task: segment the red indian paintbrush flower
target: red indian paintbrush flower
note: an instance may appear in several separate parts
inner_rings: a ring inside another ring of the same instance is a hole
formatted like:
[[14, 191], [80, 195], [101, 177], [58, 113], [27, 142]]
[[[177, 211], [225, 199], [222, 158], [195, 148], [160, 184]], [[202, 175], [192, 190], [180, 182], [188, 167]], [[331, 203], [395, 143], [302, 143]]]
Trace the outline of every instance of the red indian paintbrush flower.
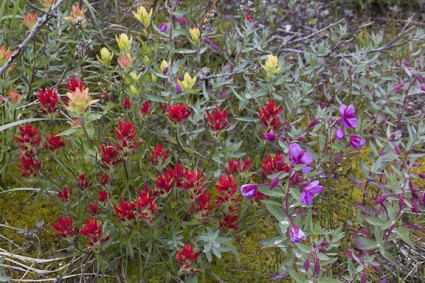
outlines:
[[76, 233], [76, 231], [73, 226], [73, 220], [71, 215], [69, 218], [58, 217], [57, 219], [57, 223], [52, 223], [52, 227], [56, 230], [55, 236], [65, 238], [74, 236]]
[[147, 186], [146, 185], [144, 190], [138, 189], [138, 198], [136, 201], [136, 206], [137, 210], [136, 214], [136, 218], [144, 220], [150, 224], [152, 224], [155, 217], [157, 216], [158, 212], [158, 207], [156, 202], [156, 198], [154, 198], [150, 195], [149, 190]]
[[153, 110], [153, 108], [151, 106], [150, 101], [146, 101], [142, 106], [140, 109], [140, 115], [143, 117], [147, 117], [151, 115]]
[[132, 150], [136, 149], [142, 144], [141, 140], [137, 141], [133, 141], [135, 138], [137, 134], [134, 124], [126, 120], [122, 121], [124, 122], [118, 121], [118, 129], [115, 130], [115, 133], [118, 140], [118, 147], [120, 151], [124, 156], [128, 156], [128, 155]]
[[124, 100], [122, 107], [124, 110], [127, 110], [131, 108], [131, 103], [129, 98], [127, 96]]
[[206, 114], [209, 127], [214, 131], [217, 132], [221, 132], [227, 129], [230, 125], [227, 119], [227, 111], [225, 110], [221, 111], [219, 107], [217, 106], [212, 114], [207, 110], [206, 109]]
[[56, 89], [48, 88], [44, 89], [40, 89], [37, 96], [40, 103], [42, 113], [49, 114], [55, 112], [58, 108], [59, 96]]
[[51, 131], [50, 135], [47, 136], [44, 144], [44, 148], [49, 151], [53, 152], [58, 151], [64, 147], [65, 147], [66, 143], [64, 140], [62, 140], [60, 136], [54, 135]]
[[82, 90], [84, 89], [83, 82], [82, 78], [78, 79], [74, 76], [73, 76], [69, 82], [68, 82], [66, 86], [69, 92], [75, 92], [78, 87], [81, 91]]
[[236, 215], [224, 214], [222, 218], [219, 222], [220, 226], [221, 229], [226, 232], [232, 229], [234, 230], [238, 230], [238, 225], [237, 221], [239, 217], [240, 216]]
[[90, 219], [86, 218], [85, 220], [85, 224], [83, 226], [80, 230], [80, 234], [84, 236], [89, 239], [89, 241], [88, 245], [90, 246], [94, 246], [99, 243], [104, 243], [110, 239], [109, 235], [104, 237], [103, 238], [102, 224], [100, 221], [94, 218]]
[[108, 191], [104, 190], [98, 190], [98, 199], [96, 199], [100, 202], [104, 202], [103, 203], [107, 202], [110, 198], [110, 195]]
[[41, 138], [38, 134], [38, 128], [36, 127], [32, 127], [30, 123], [26, 123], [24, 127], [20, 126], [18, 127], [19, 133], [19, 135], [14, 137], [14, 139], [18, 146], [20, 147], [21, 153], [27, 156], [32, 156], [37, 155], [37, 152], [41, 142]]
[[151, 157], [150, 158], [150, 162], [155, 166], [161, 166], [169, 157], [170, 155], [171, 154], [164, 149], [163, 150], [163, 145], [159, 143], [160, 144], [157, 144], [155, 148], [151, 149], [149, 152]]
[[191, 267], [191, 266], [197, 259], [199, 255], [199, 252], [194, 252], [193, 247], [191, 244], [184, 243], [184, 245], [182, 249], [177, 248], [178, 251], [176, 255], [176, 258], [179, 264], [186, 272], [190, 271]]
[[72, 188], [70, 188], [64, 187], [62, 191], [58, 193], [58, 197], [60, 198], [62, 202], [65, 202], [70, 201], [72, 194]]
[[232, 176], [228, 175], [226, 176], [220, 175], [217, 183], [216, 183], [215, 187], [218, 193], [216, 197], [216, 202], [217, 206], [220, 206], [225, 213], [229, 213], [235, 211], [239, 209], [237, 205], [239, 200], [240, 200], [241, 196], [238, 192], [237, 187], [237, 181], [232, 179]]
[[90, 203], [88, 209], [89, 214], [93, 217], [98, 214], [99, 210], [99, 209], [95, 203]]
[[249, 172], [251, 165], [251, 158], [245, 159], [247, 160], [241, 160], [243, 159], [239, 158], [235, 160], [229, 160], [224, 170], [227, 175], [236, 175], [243, 172]]
[[119, 202], [119, 206], [115, 205], [114, 204], [114, 209], [119, 222], [126, 222], [135, 219], [134, 211], [135, 211], [136, 206], [135, 202], [131, 201], [127, 202], [121, 199]]
[[25, 17], [23, 20], [19, 20], [22, 24], [26, 26], [31, 30], [34, 26], [37, 20], [37, 14], [32, 14], [28, 12], [26, 12]]
[[77, 187], [84, 191], [85, 190], [90, 186], [90, 183], [86, 175], [85, 174], [81, 174], [76, 178], [77, 182]]
[[212, 195], [208, 193], [204, 190], [201, 194], [196, 197], [191, 205], [188, 210], [194, 217], [196, 219], [200, 220], [211, 219], [210, 214], [210, 212], [216, 207], [212, 205], [211, 204], [211, 199]]
[[282, 153], [277, 153], [275, 156], [267, 155], [264, 161], [261, 165], [262, 171], [264, 175], [271, 175], [277, 173], [281, 171], [289, 172], [290, 171], [290, 167], [284, 162]]
[[104, 186], [109, 183], [110, 179], [109, 175], [105, 173], [102, 173], [99, 177], [99, 181], [102, 186]]
[[35, 177], [37, 176], [37, 172], [40, 170], [42, 161], [37, 160], [32, 156], [27, 157], [23, 154], [21, 153], [20, 157], [21, 161], [21, 163], [18, 167], [22, 172], [22, 177], [29, 178]]
[[205, 182], [206, 178], [205, 174], [201, 174], [201, 172], [199, 168], [193, 171], [191, 171], [187, 168], [186, 168], [181, 178], [181, 182], [180, 183], [182, 188], [186, 191], [190, 192], [190, 197], [193, 198], [197, 197], [197, 196], [205, 191]]
[[190, 117], [191, 113], [192, 112], [188, 109], [188, 105], [178, 104], [173, 105], [169, 104], [168, 107], [168, 115], [167, 115], [169, 119], [173, 124], [177, 124], [182, 122], [186, 120]]
[[119, 150], [118, 146], [112, 144], [106, 145], [106, 147], [103, 143], [100, 150], [99, 150], [101, 162], [102, 167], [108, 170], [112, 169], [122, 161], [120, 158], [119, 154]]
[[274, 100], [272, 100], [267, 102], [265, 106], [259, 108], [258, 113], [261, 123], [266, 133], [277, 133], [281, 128], [281, 127], [285, 124], [280, 121], [279, 116], [282, 110], [282, 105], [277, 106], [276, 108]]

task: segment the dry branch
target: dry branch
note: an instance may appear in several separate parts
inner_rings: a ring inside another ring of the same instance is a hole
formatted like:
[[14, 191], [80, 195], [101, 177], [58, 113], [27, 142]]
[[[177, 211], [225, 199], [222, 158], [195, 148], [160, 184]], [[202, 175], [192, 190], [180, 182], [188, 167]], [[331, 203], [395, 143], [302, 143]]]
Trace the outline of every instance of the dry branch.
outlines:
[[30, 31], [26, 38], [22, 41], [14, 51], [12, 55], [9, 58], [5, 65], [0, 68], [0, 76], [4, 74], [8, 68], [12, 65], [13, 62], [20, 54], [26, 47], [35, 37], [38, 32], [51, 18], [55, 16], [56, 11], [60, 5], [64, 3], [67, 0], [58, 0], [44, 15], [37, 19], [37, 20], [34, 26]]

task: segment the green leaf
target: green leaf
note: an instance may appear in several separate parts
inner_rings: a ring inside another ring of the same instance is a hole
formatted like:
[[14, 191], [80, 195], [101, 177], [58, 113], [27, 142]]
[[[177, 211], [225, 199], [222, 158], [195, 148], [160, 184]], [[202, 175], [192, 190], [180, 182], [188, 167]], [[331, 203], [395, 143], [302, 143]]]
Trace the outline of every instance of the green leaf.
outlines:
[[265, 203], [266, 207], [273, 216], [279, 221], [285, 220], [285, 217], [283, 216], [283, 212], [281, 204], [278, 203], [270, 200], [262, 200], [263, 203]]
[[385, 224], [385, 220], [380, 219], [376, 217], [368, 216], [366, 216], [366, 222], [367, 222], [372, 225], [379, 226], [381, 226]]
[[395, 229], [396, 234], [406, 243], [411, 247], [414, 248], [415, 246], [413, 242], [411, 240], [408, 234], [408, 230], [399, 227]]
[[175, 49], [173, 52], [175, 53], [186, 54], [196, 53], [196, 49]]
[[270, 186], [266, 185], [268, 186], [260, 186], [258, 190], [265, 195], [272, 197], [285, 197], [285, 193], [284, 193], [278, 188], [277, 187], [272, 190], [270, 190]]
[[293, 279], [298, 283], [303, 283], [307, 282], [306, 278], [301, 275], [291, 268], [288, 269], [288, 270], [291, 277]]
[[258, 118], [250, 117], [236, 117], [238, 118], [234, 118], [239, 121], [249, 122], [253, 122], [258, 123], [259, 121], [259, 119]]
[[17, 126], [22, 124], [29, 123], [37, 121], [39, 121], [50, 120], [46, 118], [29, 118], [31, 119], [26, 119], [17, 121], [1, 126], [0, 127], [0, 132], [1, 132], [9, 128]]

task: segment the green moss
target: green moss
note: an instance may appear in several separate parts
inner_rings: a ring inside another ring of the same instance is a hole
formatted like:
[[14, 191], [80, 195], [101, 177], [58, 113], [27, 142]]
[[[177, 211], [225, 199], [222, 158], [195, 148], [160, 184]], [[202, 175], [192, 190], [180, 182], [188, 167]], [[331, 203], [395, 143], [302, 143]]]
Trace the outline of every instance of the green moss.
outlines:
[[241, 264], [239, 265], [232, 254], [224, 254], [222, 259], [215, 262], [211, 269], [211, 275], [207, 273], [207, 282], [217, 282], [221, 280], [225, 282], [271, 282], [268, 278], [276, 271], [280, 262], [280, 252], [276, 249], [264, 249], [260, 246], [259, 241], [268, 237], [272, 237], [276, 235], [275, 222], [269, 215], [257, 218], [251, 229], [246, 232], [235, 237], [234, 245], [239, 252], [241, 259]]
[[[33, 256], [37, 255], [41, 251], [52, 251], [63, 246], [63, 242], [53, 236], [52, 232], [51, 223], [55, 221], [60, 211], [58, 207], [50, 200], [41, 198], [43, 197], [26, 192], [14, 192], [10, 193], [0, 194], [0, 211], [2, 211], [0, 218], [1, 223], [5, 225], [20, 229], [20, 231], [10, 228], [4, 227], [0, 227], [0, 233], [6, 238], [13, 241], [13, 244], [3, 238], [0, 238], [0, 246], [13, 248], [13, 252]], [[44, 220], [44, 226], [37, 228], [36, 223]], [[17, 246], [21, 247], [18, 250]]]

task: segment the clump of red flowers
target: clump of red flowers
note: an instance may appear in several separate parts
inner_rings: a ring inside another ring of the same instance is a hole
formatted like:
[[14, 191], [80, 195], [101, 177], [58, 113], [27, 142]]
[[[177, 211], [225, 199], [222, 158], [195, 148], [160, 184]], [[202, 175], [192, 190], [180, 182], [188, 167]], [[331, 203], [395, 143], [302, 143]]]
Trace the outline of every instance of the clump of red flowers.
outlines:
[[228, 162], [224, 169], [224, 170], [227, 175], [231, 175], [235, 176], [241, 173], [246, 173], [250, 171], [251, 165], [251, 158], [250, 158], [243, 160], [240, 158], [239, 158], [235, 160], [228, 160]]
[[64, 187], [63, 190], [58, 193], [58, 196], [62, 202], [66, 202], [70, 200], [72, 195], [72, 188], [70, 188]]
[[207, 110], [206, 111], [206, 116], [208, 124], [212, 131], [219, 133], [224, 131], [230, 126], [229, 122], [227, 118], [227, 111], [225, 110], [221, 111], [219, 107], [217, 105], [212, 114]]
[[271, 101], [266, 102], [266, 105], [259, 108], [258, 113], [260, 120], [261, 123], [264, 129], [266, 134], [269, 133], [278, 133], [280, 129], [284, 126], [284, 123], [280, 121], [279, 117], [282, 111], [282, 105], [276, 106], [274, 100], [269, 100]]
[[150, 162], [151, 162], [153, 166], [161, 166], [169, 157], [170, 155], [171, 154], [164, 149], [163, 150], [163, 145], [159, 143], [160, 144], [157, 144], [155, 148], [154, 148], [149, 151], [150, 155]]
[[71, 215], [69, 218], [58, 217], [57, 219], [57, 223], [52, 223], [52, 227], [56, 230], [55, 236], [65, 238], [69, 237], [73, 237], [76, 233], [76, 231], [73, 225], [73, 220]]
[[121, 154], [126, 157], [132, 151], [136, 149], [141, 146], [142, 142], [142, 140], [138, 141], [134, 140], [137, 134], [134, 124], [125, 120], [123, 121], [118, 121], [118, 127], [115, 131], [115, 134], [118, 141], [118, 148]]
[[181, 268], [180, 270], [183, 274], [187, 274], [196, 273], [196, 269], [192, 267], [193, 265], [196, 261], [199, 255], [199, 252], [195, 252], [192, 245], [190, 244], [184, 243], [184, 245], [182, 249], [178, 248], [177, 249], [176, 259]]
[[80, 234], [84, 236], [89, 240], [88, 245], [90, 247], [95, 247], [108, 241], [110, 237], [109, 235], [105, 236], [103, 236], [102, 225], [102, 223], [98, 220], [94, 218], [90, 219], [86, 218], [85, 220], [85, 224], [83, 226], [80, 230]]
[[19, 135], [14, 137], [14, 139], [17, 144], [20, 148], [21, 154], [25, 155], [26, 156], [33, 156], [38, 154], [38, 149], [40, 145], [41, 141], [41, 137], [38, 134], [38, 128], [36, 127], [32, 127], [30, 123], [26, 123], [24, 127], [19, 125], [18, 129], [19, 131]]
[[55, 112], [58, 110], [59, 96], [56, 89], [48, 88], [44, 89], [40, 89], [37, 96], [40, 103], [42, 113], [49, 114]]
[[184, 105], [179, 103], [174, 105], [169, 104], [168, 107], [168, 112], [167, 116], [169, 119], [173, 124], [177, 124], [181, 123], [185, 121], [190, 117], [191, 113], [190, 109], [188, 109], [188, 105]]
[[104, 144], [101, 145], [101, 149], [99, 151], [101, 162], [101, 164], [104, 169], [111, 170], [122, 161], [122, 160], [119, 155], [119, 147], [110, 143], [108, 145], [104, 145]]
[[62, 140], [60, 136], [56, 135], [54, 135], [51, 131], [50, 135], [47, 136], [45, 140], [44, 147], [47, 150], [52, 152], [56, 152], [65, 147], [66, 143], [64, 140]]

